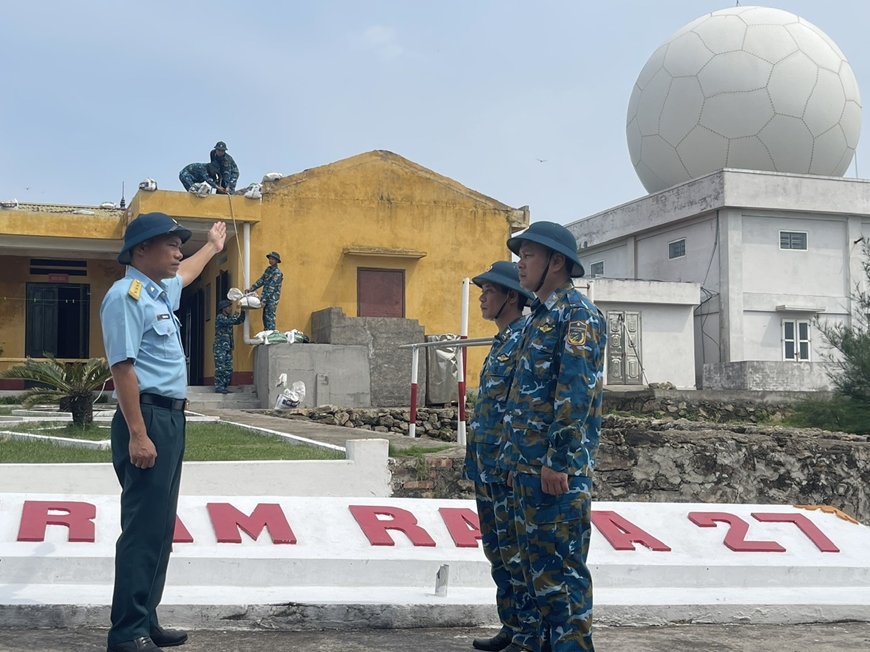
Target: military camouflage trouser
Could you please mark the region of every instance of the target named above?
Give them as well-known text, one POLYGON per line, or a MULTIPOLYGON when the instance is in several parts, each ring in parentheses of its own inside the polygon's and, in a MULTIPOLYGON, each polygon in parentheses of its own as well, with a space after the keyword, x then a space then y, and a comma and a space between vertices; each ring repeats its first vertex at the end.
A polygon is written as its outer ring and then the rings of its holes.
POLYGON ((179 174, 179 179, 186 190, 189 190, 191 186, 197 183, 205 181, 204 175, 198 174, 200 175, 195 174, 186 166, 179 174))
POLYGON ((591 530, 591 502, 592 478, 569 475, 569 491, 559 496, 543 494, 540 475, 514 474, 514 490, 517 507, 516 518, 518 540, 525 577, 541 616, 544 636, 555 652, 573 652, 579 650, 594 650, 592 639, 592 579, 586 564, 591 530))
POLYGON ((276 315, 277 303, 268 302, 263 307, 263 316, 264 330, 276 330, 276 315))
POLYGON ((514 498, 512 490, 505 483, 483 483, 475 482, 475 490, 482 545, 485 555, 491 564, 491 573, 496 586, 496 604, 499 617, 502 623, 502 631, 511 637, 512 641, 530 650, 539 651, 539 619, 533 598, 528 592, 520 560, 516 531, 514 498))
POLYGON ((214 343, 213 350, 215 361, 215 366, 214 383, 216 388, 225 388, 231 383, 232 369, 232 349, 226 344, 219 342, 214 343))

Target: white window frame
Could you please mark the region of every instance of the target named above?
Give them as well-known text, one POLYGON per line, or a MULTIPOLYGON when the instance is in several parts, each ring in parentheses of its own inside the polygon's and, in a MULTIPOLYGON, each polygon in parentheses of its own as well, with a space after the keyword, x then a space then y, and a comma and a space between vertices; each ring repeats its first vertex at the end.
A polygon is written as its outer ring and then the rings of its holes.
POLYGON ((674 260, 682 258, 685 258, 687 249, 686 244, 686 239, 687 238, 684 237, 668 242, 668 260, 674 260), (671 256, 671 246, 680 242, 684 243, 683 244, 683 253, 678 256, 671 256))
POLYGON ((598 261, 590 263, 590 276, 593 278, 600 277, 604 277, 605 262, 602 260, 598 261), (601 269, 600 273, 595 273, 594 269, 596 265, 600 265, 601 269))
POLYGON ((779 230, 779 249, 783 251, 808 251, 808 231, 790 230, 779 230), (787 233, 787 234, 793 234, 802 234, 804 237, 804 241, 805 247, 801 249, 802 248, 795 248, 790 246, 785 249, 782 245, 782 235, 787 233))
POLYGON ((781 319, 782 356, 784 361, 805 362, 812 362, 812 357, 811 334, 812 332, 810 320, 792 319, 781 319), (805 358, 800 358, 800 345, 806 343, 807 354, 805 358), (786 325, 791 324, 792 328, 793 338, 786 338, 786 325), (787 346, 789 343, 793 346, 794 357, 787 357, 787 346), (806 338, 800 337, 800 329, 801 325, 806 325, 806 338))

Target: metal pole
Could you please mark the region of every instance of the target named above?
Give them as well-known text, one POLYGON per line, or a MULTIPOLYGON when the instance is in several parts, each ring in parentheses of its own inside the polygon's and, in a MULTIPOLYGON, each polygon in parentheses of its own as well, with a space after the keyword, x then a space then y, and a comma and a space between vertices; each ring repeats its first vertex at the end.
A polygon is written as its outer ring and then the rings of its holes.
POLYGON ((463 355, 456 355, 457 363, 457 368, 459 379, 459 391, 460 395, 458 400, 459 412, 457 422, 457 444, 461 446, 466 446, 465 400, 464 402, 465 393, 464 366, 463 355))
POLYGON ((409 425, 409 436, 415 439, 416 435, 417 392, 418 382, 418 359, 419 349, 415 345, 412 349, 411 384, 411 399, 409 425))
MULTIPOLYGON (((457 443, 463 447, 466 443, 466 379, 467 357, 467 348, 463 347, 458 353, 457 360, 458 382, 458 412, 457 435, 457 443)), ((464 278, 462 285, 460 340, 468 340, 468 322, 470 279, 464 278)))
MULTIPOLYGON (((249 288, 250 278, 250 223, 246 222, 243 225, 243 238, 242 263, 243 285, 242 290, 249 288)), ((259 344, 259 341, 251 339, 250 334, 251 314, 249 310, 248 317, 244 320, 243 327, 243 339, 246 344, 250 345, 259 344)), ((236 236, 238 239, 238 232, 236 236)))

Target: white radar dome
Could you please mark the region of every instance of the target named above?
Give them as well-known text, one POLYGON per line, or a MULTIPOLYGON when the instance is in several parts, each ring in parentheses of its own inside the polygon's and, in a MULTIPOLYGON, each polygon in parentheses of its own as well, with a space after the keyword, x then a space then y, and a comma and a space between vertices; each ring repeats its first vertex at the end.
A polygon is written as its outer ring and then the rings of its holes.
POLYGON ((627 111, 627 142, 635 171, 648 192, 655 192, 726 167, 791 173, 842 176, 851 163, 859 138, 862 118, 860 94, 851 66, 835 43, 817 27, 790 12, 770 8, 741 6, 704 15, 676 32, 653 53, 637 79, 627 111))

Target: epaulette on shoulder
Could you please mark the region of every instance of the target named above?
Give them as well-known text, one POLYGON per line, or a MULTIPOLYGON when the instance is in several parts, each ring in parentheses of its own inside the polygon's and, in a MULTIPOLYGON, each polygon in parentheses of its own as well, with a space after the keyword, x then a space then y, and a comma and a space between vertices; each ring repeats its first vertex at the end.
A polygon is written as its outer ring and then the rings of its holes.
POLYGON ((134 279, 132 282, 128 291, 128 295, 132 298, 137 301, 139 300, 142 288, 142 284, 140 280, 134 279))

